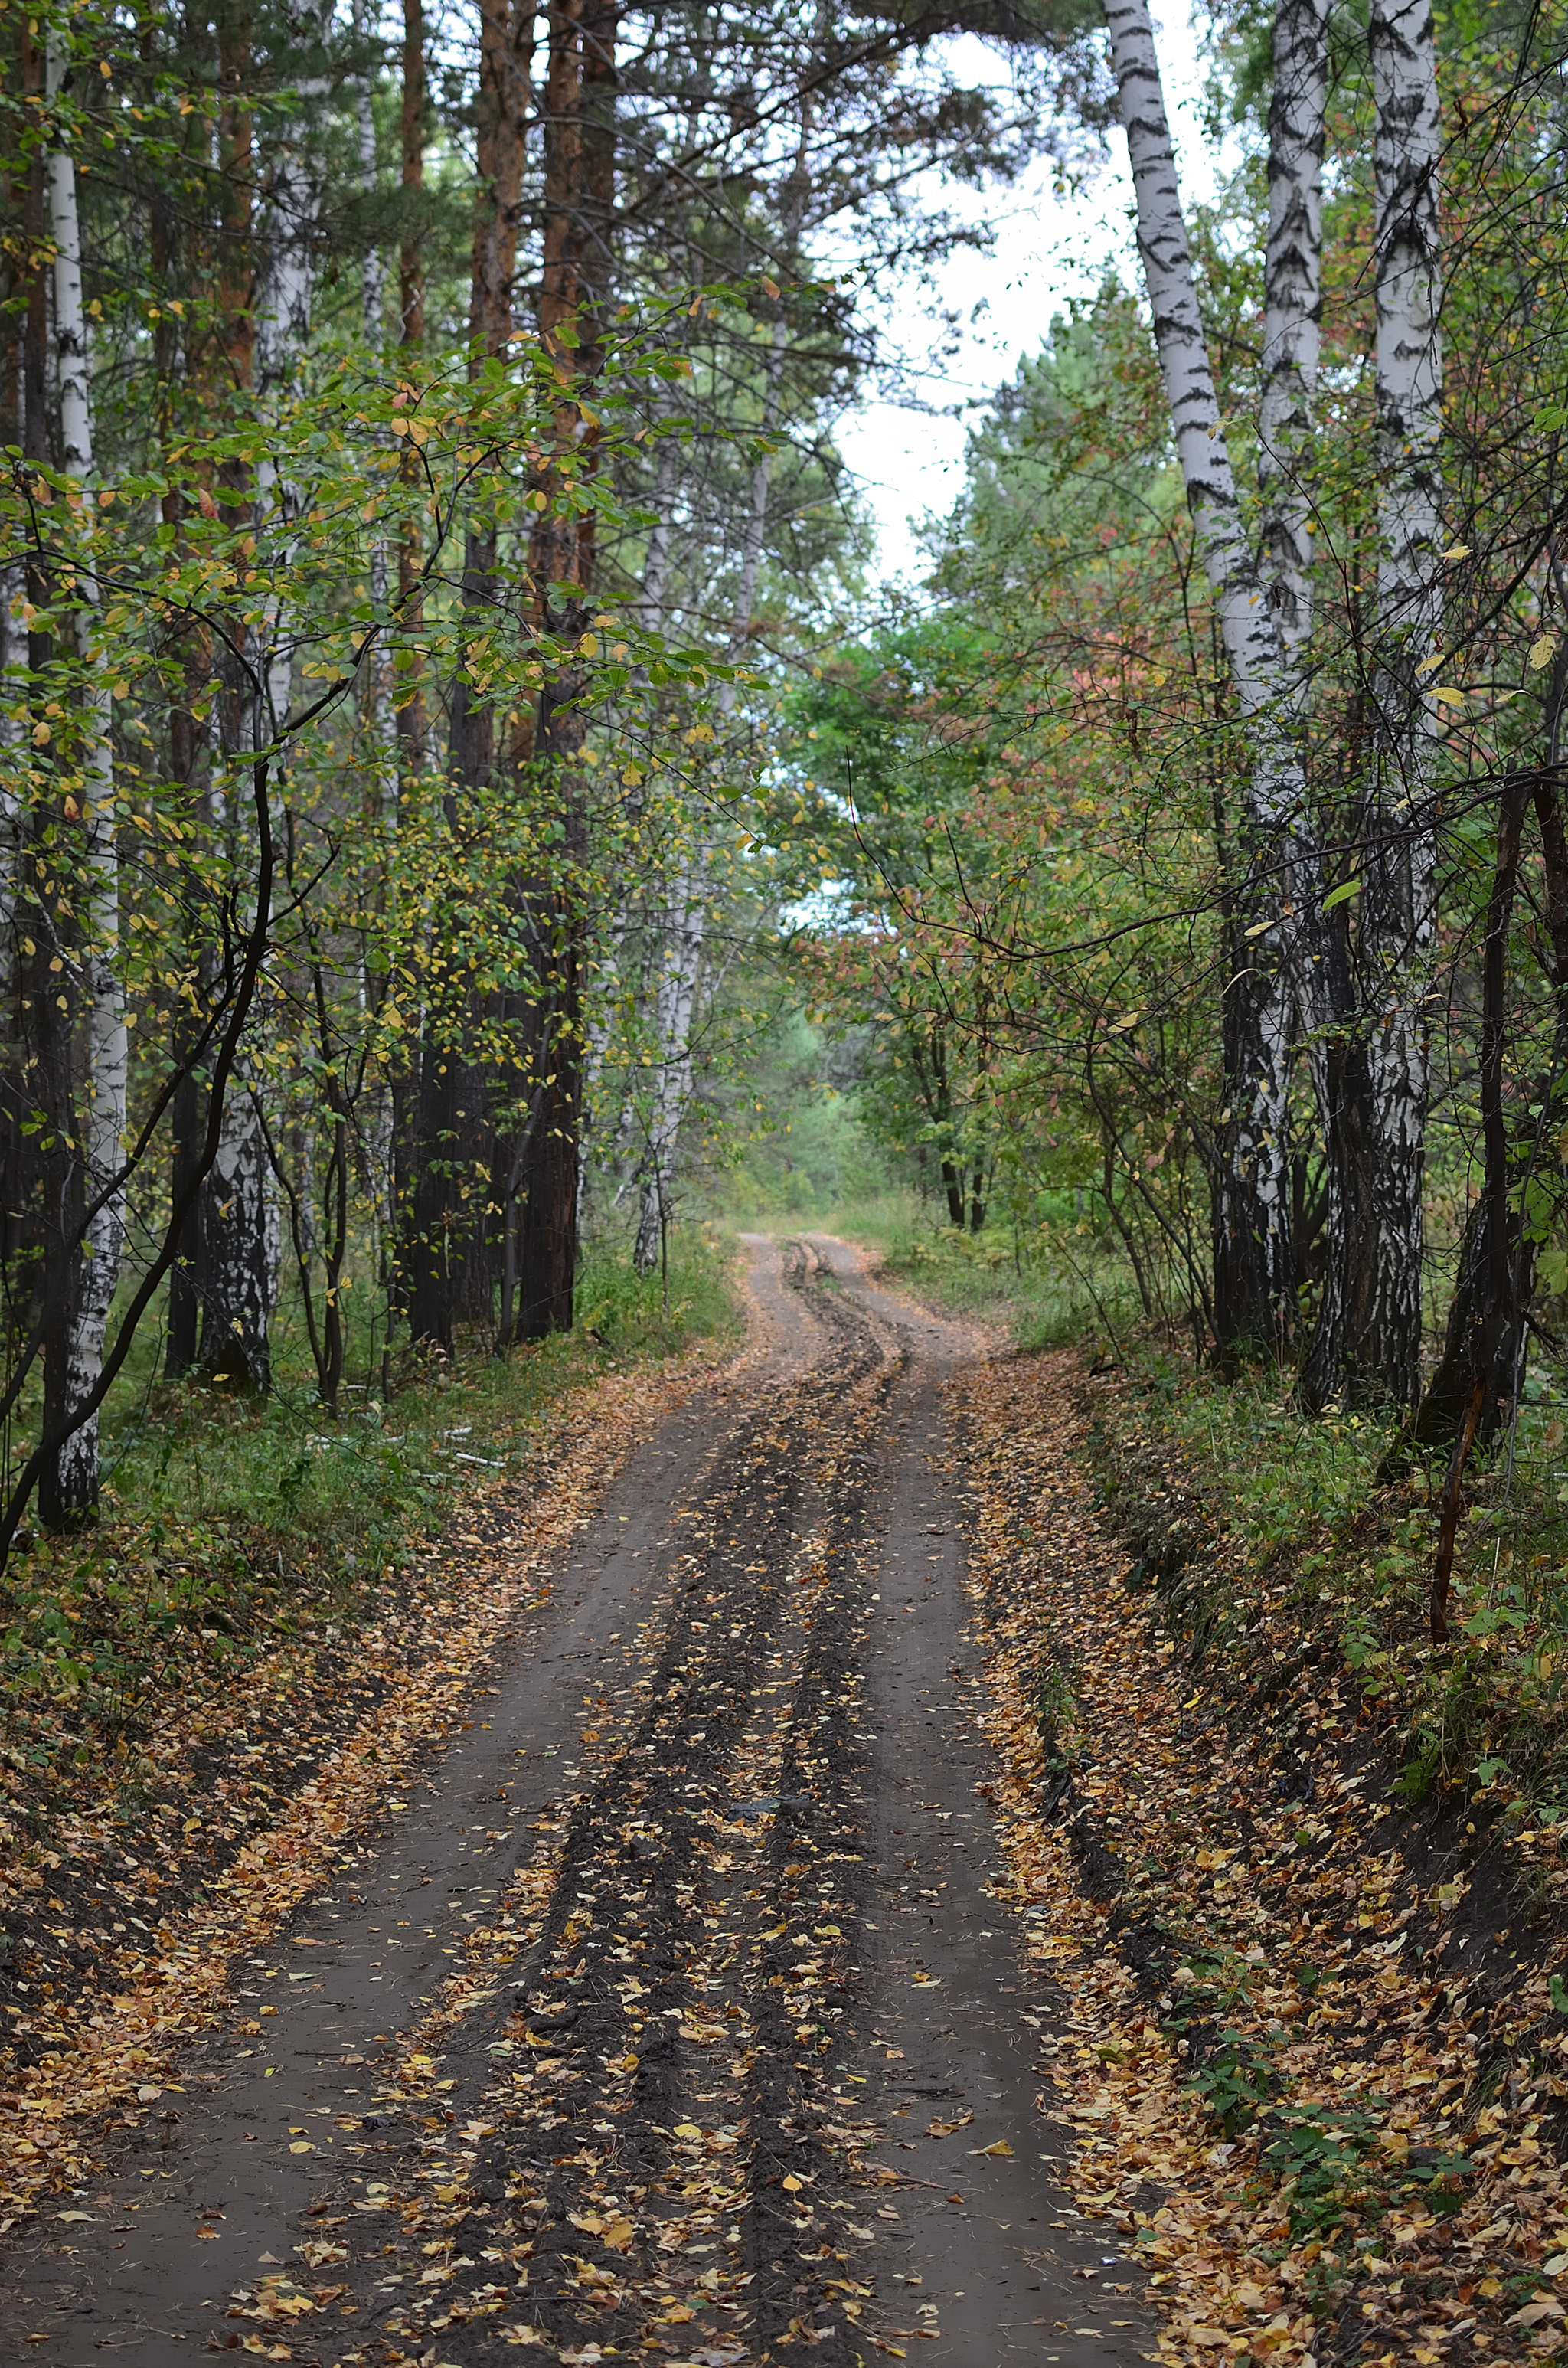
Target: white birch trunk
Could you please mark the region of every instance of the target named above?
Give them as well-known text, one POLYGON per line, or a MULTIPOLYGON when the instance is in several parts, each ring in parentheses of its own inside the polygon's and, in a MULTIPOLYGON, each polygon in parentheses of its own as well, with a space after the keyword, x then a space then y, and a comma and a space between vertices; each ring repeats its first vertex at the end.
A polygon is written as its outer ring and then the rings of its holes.
POLYGON ((1291 696, 1299 703, 1304 691, 1302 666, 1311 632, 1312 609, 1311 511, 1306 472, 1321 348, 1322 182, 1327 76, 1327 0, 1278 0, 1273 40, 1273 85, 1269 118, 1268 200, 1258 474, 1263 507, 1259 539, 1282 652, 1295 677, 1291 696))
POLYGON ((236 1071, 226 1097, 219 1151, 205 1189, 203 1318, 199 1364, 206 1376, 237 1390, 266 1394, 270 1384, 269 1322, 277 1296, 281 1254, 281 1227, 273 1178, 250 1075, 236 1071))
POLYGON ((1328 1162, 1330 1251, 1316 1334, 1302 1385, 1307 1404, 1415 1402, 1419 1385, 1425 1128, 1429 1088, 1429 1031, 1425 1017, 1434 933, 1435 818, 1429 781, 1435 715, 1420 667, 1437 645, 1440 619, 1440 407, 1442 379, 1437 190, 1440 125, 1431 14, 1422 0, 1373 0, 1369 30, 1376 110, 1374 142, 1377 455, 1379 484, 1378 625, 1372 683, 1380 725, 1364 824, 1358 939, 1361 1003, 1336 1050, 1335 1133, 1328 1162))
MULTIPOLYGON (((377 352, 381 343, 386 258, 378 244, 368 248, 363 261, 361 289, 363 334, 368 350, 377 352)), ((377 186, 377 161, 372 104, 372 84, 369 73, 359 74, 355 88, 356 125, 358 143, 361 187, 369 194, 377 186)), ((366 0, 353 0, 352 25, 357 44, 364 43, 369 29, 366 0)))
MULTIPOLYGON (((263 410, 296 393, 299 359, 309 339, 313 292, 313 258, 322 192, 322 169, 309 144, 310 108, 331 94, 329 82, 320 78, 297 85, 298 110, 282 133, 269 176, 262 236, 264 265, 256 314, 256 389, 263 410)), ((267 689, 273 734, 282 727, 292 699, 293 657, 290 621, 282 604, 274 603, 269 620, 267 689)), ((286 529, 275 564, 286 567, 293 545, 288 532, 298 518, 300 491, 281 475, 272 454, 265 454, 258 473, 259 516, 264 530, 275 516, 286 529)), ((329 0, 306 19, 301 29, 310 40, 324 41, 332 13, 329 0)))
POLYGON ((665 610, 665 598, 674 532, 674 510, 679 483, 681 454, 677 439, 671 435, 662 438, 656 461, 653 499, 654 524, 651 529, 639 609, 645 632, 662 631, 665 610))
MULTIPOLYGON (((598 1101, 614 1029, 612 1012, 619 994, 622 956, 632 917, 624 893, 619 899, 610 922, 608 946, 599 964, 586 1026, 583 1101, 579 1136, 578 1220, 580 1232, 584 1224, 592 1165, 611 1166, 626 1143, 631 1120, 631 1095, 623 1095, 619 1123, 609 1151, 592 1156, 598 1101)), ((658 450, 652 501, 653 515, 637 610, 645 632, 662 630, 681 457, 676 438, 663 438, 658 450)), ((646 669, 637 670, 639 687, 646 687, 646 669)))
POLYGON ((671 1170, 692 1087, 694 1058, 694 1022, 706 925, 707 868, 705 848, 678 874, 667 914, 665 942, 655 998, 654 1029, 660 1057, 647 1146, 645 1178, 633 1256, 636 1271, 647 1273, 658 1258, 671 1170))
MULTIPOLYGON (((704 848, 678 874, 666 916, 665 952, 655 1002, 656 1083, 644 1162, 644 1183, 633 1254, 636 1271, 648 1272, 656 1256, 671 1174, 694 1083, 694 1027, 707 916, 709 852, 704 848)), ((732 662, 737 658, 750 631, 764 541, 773 455, 764 450, 755 462, 728 651, 732 662)), ((761 436, 769 436, 777 420, 787 332, 782 312, 774 321, 766 365, 761 436)), ((716 704, 725 721, 733 715, 737 685, 732 680, 720 685, 716 704)))
POLYGON ((1301 769, 1277 719, 1290 689, 1281 645, 1244 523, 1203 331, 1147 0, 1111 0, 1107 11, 1121 120, 1127 137, 1136 199, 1137 235, 1161 370, 1187 495, 1233 679, 1244 712, 1259 722, 1252 794, 1260 816, 1288 829, 1297 826, 1302 803, 1301 769))
MULTIPOLYGON (((368 661, 366 712, 377 768, 381 777, 381 804, 396 802, 395 769, 390 766, 392 740, 392 687, 387 655, 378 643, 368 661)), ((379 356, 382 340, 386 260, 379 245, 367 249, 362 268, 361 294, 362 331, 368 356, 379 356)), ((361 188, 373 195, 378 178, 370 76, 363 73, 356 82, 355 97, 361 188)), ((378 614, 384 612, 389 592, 390 570, 386 539, 378 532, 372 541, 369 558, 370 595, 378 614)), ((356 42, 364 42, 368 30, 366 0, 354 0, 352 20, 356 42)))
MULTIPOLYGON (((84 1129, 89 1215, 68 1344, 65 1411, 74 1414, 97 1383, 124 1237, 123 1142, 127 1112, 128 1041, 119 977, 119 895, 108 687, 92 647, 98 596, 85 575, 77 578, 71 627, 83 673, 79 693, 84 728, 81 797, 87 877, 82 966, 87 1032, 86 1110, 84 1129)), ((64 470, 88 489, 95 474, 92 406, 74 159, 68 145, 51 146, 46 167, 47 203, 55 253, 53 270, 54 352, 64 470)), ((82 1422, 59 1453, 59 1500, 67 1512, 86 1513, 97 1500, 98 1426, 96 1413, 82 1422)), ((46 88, 51 105, 60 93, 70 62, 63 32, 51 24, 46 38, 46 88)))
MULTIPOLYGON (((203 1191, 204 1304, 199 1364, 203 1372, 265 1394, 270 1380, 269 1321, 279 1288, 282 1233, 275 1185, 254 1096, 260 1089, 256 1064, 247 1056, 235 1073, 222 1110, 219 1153, 203 1191)), ((262 235, 264 259, 256 321, 256 393, 264 412, 282 410, 297 392, 296 370, 310 333, 321 174, 308 145, 307 109, 329 92, 319 78, 298 85, 299 112, 286 127, 271 164, 262 235)), ((253 745, 258 752, 278 738, 291 705, 294 663, 293 628, 285 598, 272 595, 256 656, 265 678, 265 698, 252 701, 253 745)), ((268 450, 256 471, 258 526, 272 540, 271 561, 275 575, 288 571, 301 497, 268 450)), ((302 29, 308 39, 324 40, 331 11, 320 6, 302 29)))
POLYGON ((1328 1014, 1319 947, 1317 865, 1308 825, 1304 779, 1293 726, 1296 679, 1244 522, 1202 325, 1153 33, 1146 0, 1107 0, 1106 15, 1135 193, 1137 233, 1159 361, 1190 512, 1238 702, 1250 723, 1253 753, 1248 783, 1246 877, 1273 928, 1251 940, 1252 1001, 1242 1073, 1234 1076, 1216 1224, 1257 1238, 1237 1242, 1237 1253, 1261 1259, 1270 1307, 1268 1327, 1281 1337, 1289 1330, 1293 1284, 1286 1124, 1292 992, 1302 1021, 1315 1032, 1328 1014))
POLYGON ((1424 1013, 1435 929, 1436 830, 1430 783, 1437 713, 1421 666, 1437 649, 1441 620, 1441 407, 1443 375, 1438 193, 1441 127, 1431 0, 1373 0, 1369 27, 1375 103, 1376 368, 1380 472, 1377 700, 1383 725, 1379 789, 1362 901, 1362 960, 1367 977, 1371 1136, 1376 1147, 1374 1284, 1365 1362, 1401 1403, 1414 1403, 1418 1388, 1425 1127, 1430 1083, 1430 1030, 1424 1013))

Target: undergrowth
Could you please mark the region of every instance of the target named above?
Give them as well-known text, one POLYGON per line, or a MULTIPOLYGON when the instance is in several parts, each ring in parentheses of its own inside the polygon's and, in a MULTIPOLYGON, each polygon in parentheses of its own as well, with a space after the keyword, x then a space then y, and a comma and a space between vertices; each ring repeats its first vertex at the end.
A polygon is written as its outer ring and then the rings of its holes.
POLYGON ((1290 1678, 1257 1651, 1260 1634, 1294 1631, 1290 1666, 1327 1654, 1353 1674, 1364 1722, 1381 1731, 1393 1752, 1397 1793, 1410 1804, 1440 1795, 1505 1816, 1514 1828, 1548 1828, 1568 1818, 1568 1719, 1562 1656, 1568 1634, 1568 1492, 1560 1392, 1544 1371, 1528 1374, 1516 1425, 1473 1463, 1449 1608, 1453 1642, 1440 1648, 1429 1641, 1427 1600, 1446 1457, 1404 1450, 1394 1423, 1366 1414, 1305 1418, 1292 1400, 1287 1377, 1255 1371, 1230 1381, 1144 1341, 1131 1353, 1118 1384, 1101 1398, 1095 1441, 1105 1502, 1140 1555, 1136 1580, 1161 1594, 1163 1614, 1196 1662, 1229 1662, 1265 1705, 1290 1678))

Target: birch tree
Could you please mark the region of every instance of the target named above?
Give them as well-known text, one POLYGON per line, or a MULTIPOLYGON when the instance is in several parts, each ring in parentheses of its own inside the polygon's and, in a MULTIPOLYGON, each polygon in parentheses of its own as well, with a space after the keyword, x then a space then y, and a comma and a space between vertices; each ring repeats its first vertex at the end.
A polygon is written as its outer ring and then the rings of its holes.
MULTIPOLYGON (((90 556, 68 591, 72 654, 77 669, 78 791, 81 826, 85 889, 79 977, 85 1011, 85 1222, 75 1258, 75 1286, 62 1333, 46 1343, 46 1426, 62 1420, 74 1426, 40 1486, 40 1512, 50 1526, 66 1526, 89 1517, 98 1500, 97 1415, 78 1418, 98 1383, 124 1235, 128 1040, 119 973, 119 888, 108 682, 96 646, 99 600, 90 556)), ((90 518, 96 489, 93 419, 75 162, 59 114, 55 116, 47 164, 49 221, 55 251, 52 276, 55 372, 60 413, 62 468, 78 487, 72 507, 90 518)), ((53 22, 47 32, 47 104, 57 109, 72 60, 66 33, 53 22)))
MULTIPOLYGON (((1226 994, 1226 1110, 1213 1184, 1217 1318, 1221 1338, 1282 1347, 1293 1329, 1295 1279, 1289 1184, 1288 1091, 1294 1017, 1315 1031, 1331 1009, 1318 915, 1319 873, 1295 721, 1300 694, 1268 585, 1245 528, 1205 338, 1150 15, 1144 0, 1111 0, 1106 10, 1118 96, 1134 186, 1138 243, 1162 376, 1189 508, 1233 684, 1252 743, 1232 949, 1244 965, 1226 994)), ((1278 439, 1302 388, 1311 305, 1309 271, 1294 263, 1297 228, 1311 223, 1311 139, 1300 137, 1296 107, 1283 111, 1278 302, 1270 306, 1273 432, 1278 439)), ((1280 539, 1294 542, 1294 500, 1276 505, 1280 539)))
POLYGON ((1312 414, 1321 354, 1324 151, 1327 74, 1328 0, 1277 0, 1272 43, 1273 74, 1268 122, 1267 189, 1268 203, 1257 470, 1261 506, 1259 541, 1279 642, 1292 676, 1291 694, 1299 714, 1304 702, 1312 618, 1312 495, 1309 477, 1312 414))
MULTIPOLYGON (((266 1393, 271 1383, 270 1320, 278 1294, 282 1228, 261 1099, 264 1089, 260 1014, 256 1038, 243 1053, 234 1090, 225 1099, 219 1148, 204 1195, 202 1231, 202 1328, 199 1364, 203 1372, 233 1387, 266 1393)), ((298 26, 303 55, 312 68, 288 94, 271 154, 257 240, 259 260, 255 302, 255 396, 264 421, 275 422, 298 397, 300 364, 310 340, 322 175, 313 118, 330 85, 319 69, 331 11, 318 0, 298 26)), ((282 598, 266 603, 264 624, 247 635, 244 702, 254 752, 278 742, 292 706, 298 621, 282 598)), ((256 524, 271 545, 276 575, 287 581, 301 514, 301 490, 277 463, 268 439, 256 475, 256 524)), ((250 817, 242 810, 222 819, 236 857, 250 817)))
POLYGON ((1436 821, 1431 780, 1436 709, 1426 688, 1441 623, 1441 279, 1437 174, 1441 136, 1433 19, 1427 0, 1374 0, 1368 27, 1375 109, 1373 212, 1378 498, 1377 638, 1369 684, 1378 720, 1360 859, 1358 1016, 1337 1050, 1327 1144, 1330 1254, 1320 1317, 1304 1381, 1308 1402, 1321 1407, 1344 1391, 1413 1405, 1418 1391, 1426 1121, 1430 1087, 1430 964, 1435 928, 1436 821))

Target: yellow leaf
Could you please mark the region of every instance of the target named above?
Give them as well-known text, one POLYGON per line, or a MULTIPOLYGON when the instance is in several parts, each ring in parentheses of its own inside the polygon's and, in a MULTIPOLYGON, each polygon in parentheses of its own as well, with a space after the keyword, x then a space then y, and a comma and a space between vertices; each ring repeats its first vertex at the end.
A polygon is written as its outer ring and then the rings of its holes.
POLYGON ((786 2174, 781 2182, 782 2186, 786 2192, 793 2193, 801 2191, 802 2183, 800 2180, 791 2174, 786 2174))
POLYGON ((1471 555, 1472 547, 1461 544, 1456 544, 1441 554, 1445 560, 1456 561, 1471 555))
POLYGON ((1533 644, 1528 655, 1528 666, 1531 671, 1540 671, 1551 663, 1557 646, 1557 636, 1551 632, 1541 635, 1533 644))
POLYGON ((984 2147, 971 2150, 971 2156, 1002 2157, 1012 2157, 1014 2150, 1009 2142, 1004 2137, 984 2147))
POLYGON ((315 2150, 312 2142, 307 2141, 292 2141, 289 2150, 293 2154, 300 2154, 315 2150))
POLYGON ((1465 703, 1465 694, 1455 687, 1449 686, 1441 686, 1435 689, 1432 695, 1437 700, 1458 707, 1462 707, 1465 703))

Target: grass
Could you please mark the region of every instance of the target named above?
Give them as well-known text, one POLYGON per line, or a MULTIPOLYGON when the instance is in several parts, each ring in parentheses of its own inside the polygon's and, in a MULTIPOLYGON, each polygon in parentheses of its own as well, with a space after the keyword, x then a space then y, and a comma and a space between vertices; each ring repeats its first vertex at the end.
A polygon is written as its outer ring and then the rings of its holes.
POLYGON ((711 1235, 685 1230, 672 1236, 667 1303, 659 1274, 639 1279, 622 1253, 591 1248, 579 1283, 577 1328, 497 1360, 477 1338, 450 1360, 422 1366, 385 1406, 362 1383, 339 1423, 327 1422, 281 1327, 278 1386, 259 1404, 156 1377, 155 1341, 149 1341, 109 1410, 105 1437, 106 1487, 98 1526, 72 1539, 35 1538, 13 1556, 0 1587, 0 1750, 36 1768, 64 1754, 82 1759, 140 1731, 175 1681, 186 1643, 242 1668, 295 1634, 330 1623, 351 1629, 359 1605, 405 1568, 475 1479, 529 1469, 546 1450, 551 1416, 575 1383, 739 1331, 723 1252, 711 1235))
POLYGON ((1515 1428, 1472 1465, 1449 1606, 1452 1643, 1436 1647, 1427 1634, 1427 1592, 1437 1535, 1442 1452, 1382 1471, 1399 1426, 1369 1414, 1305 1418, 1292 1402, 1289 1376, 1254 1371, 1231 1381, 1140 1342, 1096 1430, 1101 1482, 1110 1509, 1142 1554, 1144 1579, 1165 1596, 1165 1614, 1196 1656, 1229 1657, 1244 1677, 1260 1624, 1286 1605, 1303 1640, 1326 1642, 1354 1676, 1365 1722, 1382 1730, 1395 1759, 1398 1790, 1410 1803, 1439 1795, 1477 1804, 1519 1829, 1568 1822, 1568 1515, 1562 1457, 1564 1390, 1548 1371, 1531 1369, 1515 1428))

